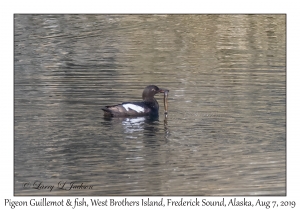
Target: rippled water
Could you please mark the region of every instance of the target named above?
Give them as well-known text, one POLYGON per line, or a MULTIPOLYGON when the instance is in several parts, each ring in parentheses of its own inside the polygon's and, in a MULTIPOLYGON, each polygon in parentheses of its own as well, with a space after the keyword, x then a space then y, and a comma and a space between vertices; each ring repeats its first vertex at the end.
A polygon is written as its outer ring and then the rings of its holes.
POLYGON ((14 60, 15 69, 14 76, 14 167, 15 195, 286 195, 286 15, 15 15, 14 60), (143 88, 150 84, 169 89, 169 113, 166 119, 163 113, 163 95, 156 96, 161 108, 159 119, 153 120, 142 117, 136 118, 104 118, 101 107, 128 101, 140 101, 143 88), (70 191, 57 189, 58 182, 73 182, 93 185, 92 189, 70 191), (45 186, 54 185, 55 189, 34 189, 33 183, 38 180, 45 186))

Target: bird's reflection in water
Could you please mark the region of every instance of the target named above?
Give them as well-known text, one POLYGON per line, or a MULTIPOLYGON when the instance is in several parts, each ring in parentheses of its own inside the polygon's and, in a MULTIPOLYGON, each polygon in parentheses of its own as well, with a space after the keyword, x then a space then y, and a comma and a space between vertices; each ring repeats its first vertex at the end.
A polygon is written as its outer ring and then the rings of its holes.
POLYGON ((124 118, 124 121, 123 119, 122 124, 124 129, 124 133, 128 133, 139 132, 143 131, 145 129, 146 117, 138 117, 134 118, 124 118))
MULTIPOLYGON (((126 138, 138 138, 137 134, 138 135, 142 134, 145 136, 156 136, 161 130, 161 124, 158 116, 152 117, 146 116, 143 116, 139 117, 125 117, 121 118, 111 117, 105 117, 106 122, 110 122, 109 123, 111 127, 116 126, 122 125, 124 132, 124 134, 127 134, 126 138), (133 135, 128 135, 128 134, 132 134, 133 135)), ((164 122, 164 130, 166 140, 169 135, 169 130, 167 124, 167 118, 165 115, 164 122)))

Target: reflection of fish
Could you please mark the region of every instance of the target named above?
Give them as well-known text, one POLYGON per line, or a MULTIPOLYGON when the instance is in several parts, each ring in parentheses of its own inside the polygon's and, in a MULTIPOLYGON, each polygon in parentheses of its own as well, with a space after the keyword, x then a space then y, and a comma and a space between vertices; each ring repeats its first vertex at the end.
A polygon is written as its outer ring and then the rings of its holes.
POLYGON ((155 94, 160 93, 164 93, 169 92, 169 90, 163 89, 161 89, 154 85, 148 85, 144 90, 142 95, 143 101, 141 102, 124 102, 124 103, 112 106, 107 106, 101 110, 105 111, 104 112, 104 115, 109 116, 117 116, 115 117, 122 116, 148 116, 146 115, 154 116, 158 115, 159 105, 158 103, 154 97, 155 94))

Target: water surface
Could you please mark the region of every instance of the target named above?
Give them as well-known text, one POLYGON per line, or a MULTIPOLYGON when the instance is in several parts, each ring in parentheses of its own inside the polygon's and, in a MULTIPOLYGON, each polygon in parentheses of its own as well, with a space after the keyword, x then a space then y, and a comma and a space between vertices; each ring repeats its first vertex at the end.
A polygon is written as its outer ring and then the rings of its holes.
POLYGON ((14 60, 14 195, 207 195, 286 195, 286 15, 15 15, 14 60), (163 94, 156 97, 161 106, 159 119, 137 118, 104 118, 101 107, 128 101, 140 101, 144 87, 151 84, 169 89, 169 113, 166 119, 163 113, 163 94), (57 189, 58 182, 73 182, 93 185, 93 189, 69 191, 57 189), (33 183, 38 180, 45 185, 56 185, 52 191, 32 189, 33 183), (26 182, 31 182, 31 187, 23 187, 26 182))

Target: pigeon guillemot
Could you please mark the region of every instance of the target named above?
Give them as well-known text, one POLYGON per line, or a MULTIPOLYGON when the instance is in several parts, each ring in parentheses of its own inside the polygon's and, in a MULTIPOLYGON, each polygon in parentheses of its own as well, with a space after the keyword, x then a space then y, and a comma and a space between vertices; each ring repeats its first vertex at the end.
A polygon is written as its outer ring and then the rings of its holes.
POLYGON ((111 106, 107 106, 101 109, 104 111, 104 116, 121 116, 119 117, 126 116, 158 116, 159 107, 158 103, 154 97, 155 94, 168 92, 170 90, 162 89, 161 89, 154 85, 148 85, 144 90, 142 95, 143 101, 141 102, 125 102, 121 104, 111 106))

